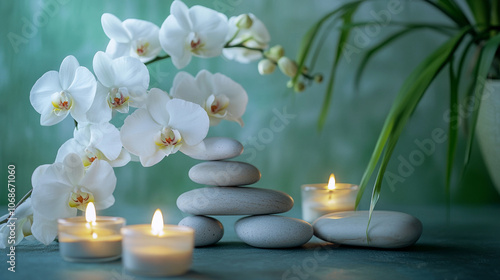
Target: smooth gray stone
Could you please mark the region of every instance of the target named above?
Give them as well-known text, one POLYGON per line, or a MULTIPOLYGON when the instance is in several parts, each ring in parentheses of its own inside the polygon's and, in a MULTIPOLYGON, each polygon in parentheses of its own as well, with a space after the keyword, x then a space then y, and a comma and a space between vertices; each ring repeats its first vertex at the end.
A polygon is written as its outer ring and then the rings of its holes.
POLYGON ((243 188, 239 187, 208 187, 204 188, 200 188, 189 191, 180 195, 177 200, 177 206, 182 211, 194 215, 248 215, 271 214, 281 213, 289 211, 293 206, 293 200, 288 194, 278 191, 266 189, 247 187, 243 188))
POLYGON ((272 215, 261 215, 259 216, 251 216, 242 218, 235 223, 235 231, 238 237, 247 244, 259 248, 289 248, 301 246, 308 242, 313 235, 313 229, 310 224, 302 220, 294 218, 272 215))
POLYGON ((319 218, 313 223, 314 233, 318 238, 334 243, 357 246, 362 246, 382 248, 401 248, 413 245, 420 238, 422 231, 422 223, 416 218, 405 213, 389 211, 373 211, 368 233, 369 239, 367 243, 367 238, 366 231, 368 223, 368 211, 344 211, 325 215, 319 218))
POLYGON ((181 220, 178 224, 179 225, 187 226, 193 228, 195 232, 195 247, 200 247, 212 245, 216 243, 223 237, 224 233, 224 229, 222 224, 216 219, 211 217, 203 216, 188 216, 181 220))
POLYGON ((261 175, 258 169, 254 166, 248 163, 233 161, 210 161, 200 163, 192 167, 189 171, 189 178, 193 181, 200 184, 218 186, 236 186, 253 184, 260 180, 261 175))
POLYGON ((205 147, 198 149, 187 149, 182 152, 192 158, 200 160, 221 160, 233 158, 239 156, 243 151, 243 146, 240 142, 236 140, 231 138, 221 137, 211 137, 203 140, 205 147))

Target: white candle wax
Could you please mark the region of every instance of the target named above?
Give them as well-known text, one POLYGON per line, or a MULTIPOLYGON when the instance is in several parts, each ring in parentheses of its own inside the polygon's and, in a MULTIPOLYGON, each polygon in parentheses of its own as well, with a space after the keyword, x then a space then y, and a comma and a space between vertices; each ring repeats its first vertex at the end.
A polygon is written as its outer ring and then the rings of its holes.
POLYGON ((302 206, 303 220, 312 223, 318 218, 326 214, 335 212, 355 210, 355 201, 359 187, 353 184, 337 183, 333 189, 329 189, 327 184, 310 184, 302 186, 302 206))
POLYGON ((66 261, 81 262, 101 262, 114 260, 120 258, 122 249, 121 243, 122 239, 120 231, 125 222, 124 218, 110 217, 97 217, 96 222, 92 223, 87 222, 84 217, 77 217, 58 220, 58 229, 59 247, 61 255, 66 261))
POLYGON ((192 253, 194 246, 194 232, 192 228, 181 226, 165 225, 161 233, 155 234, 152 232, 151 225, 133 225, 122 228, 123 242, 123 251, 122 258, 125 269, 135 274, 147 276, 171 276, 184 274, 189 270, 192 260, 192 253))

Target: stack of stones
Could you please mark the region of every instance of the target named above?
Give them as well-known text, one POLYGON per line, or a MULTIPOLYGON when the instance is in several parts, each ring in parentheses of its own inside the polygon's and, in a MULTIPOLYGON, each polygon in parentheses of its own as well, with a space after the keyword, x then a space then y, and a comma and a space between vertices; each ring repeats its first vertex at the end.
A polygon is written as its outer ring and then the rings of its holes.
POLYGON ((227 215, 249 215, 238 220, 235 224, 235 231, 239 238, 249 245, 261 248, 286 248, 300 246, 309 241, 313 234, 312 225, 302 220, 282 216, 272 215, 289 211, 293 206, 293 200, 288 194, 278 191, 267 189, 248 187, 261 179, 261 173, 255 166, 242 162, 227 160, 240 155, 243 151, 242 143, 230 138, 215 137, 204 139, 206 150, 188 155, 193 158, 206 161, 192 167, 189 172, 190 179, 196 183, 210 186, 191 190, 182 194, 177 200, 177 205, 180 210, 191 215, 180 221, 179 225, 192 227, 195 231, 195 247, 214 245, 223 237, 224 231, 223 226, 217 219, 208 216, 227 215))

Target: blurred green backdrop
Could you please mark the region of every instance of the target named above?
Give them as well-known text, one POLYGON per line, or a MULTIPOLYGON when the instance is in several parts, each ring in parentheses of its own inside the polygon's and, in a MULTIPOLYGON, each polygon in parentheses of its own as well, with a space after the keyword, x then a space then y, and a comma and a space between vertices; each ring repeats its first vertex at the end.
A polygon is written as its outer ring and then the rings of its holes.
MULTIPOLYGON (((359 90, 354 90, 352 77, 361 55, 354 53, 351 61, 342 63, 328 120, 323 131, 317 132, 316 123, 326 84, 309 86, 304 93, 296 94, 286 88, 287 78, 279 72, 266 76, 260 76, 257 71, 257 63, 241 64, 218 57, 210 59, 195 58, 185 70, 194 75, 202 69, 225 74, 242 85, 249 95, 249 104, 243 118, 246 124, 242 129, 235 123, 224 122, 210 131, 211 136, 234 137, 245 144, 246 150, 240 159, 256 165, 262 172, 262 180, 255 186, 286 191, 296 200, 296 207, 300 207, 300 185, 307 183, 326 182, 330 173, 335 173, 338 182, 359 183, 395 94, 414 66, 444 40, 442 36, 428 31, 421 31, 399 41, 375 57, 365 72, 359 90), (282 131, 273 131, 270 122, 278 111, 293 115, 282 131)), ((160 26, 169 13, 170 1, 132 1, 20 0, 1 2, 0 33, 1 142, 1 155, 3 182, 0 191, 0 204, 7 203, 7 164, 16 164, 16 181, 18 200, 31 186, 31 175, 36 166, 54 162, 58 147, 73 135, 73 123, 71 118, 51 127, 40 127, 39 116, 29 103, 29 91, 39 77, 49 70, 57 70, 64 57, 71 54, 77 57, 80 64, 92 70, 92 60, 96 51, 105 50, 108 40, 101 28, 100 17, 105 12, 112 13, 121 19, 132 18, 145 19, 160 26), (9 37, 18 36, 19 41, 12 42, 9 37)), ((319 17, 338 6, 340 1, 301 1, 297 0, 257 1, 227 0, 197 1, 185 0, 188 6, 199 4, 212 8, 231 16, 249 12, 253 13, 265 23, 272 37, 271 45, 282 44, 288 56, 295 58, 302 36, 319 17)), ((198 162, 178 153, 165 159, 154 167, 145 168, 135 161, 115 170, 118 180, 115 196, 120 204, 148 204, 173 206, 180 193, 199 187, 188 179, 188 169, 198 162)), ((385 184, 378 207, 382 208, 400 204, 440 204, 445 202, 444 182, 446 144, 437 144, 435 152, 404 181, 390 188, 385 184)), ((447 82, 442 76, 428 91, 408 125, 400 141, 388 170, 397 174, 398 156, 405 158, 417 148, 415 141, 430 137, 432 130, 437 128, 448 129, 442 116, 448 107, 447 82)), ((500 199, 491 182, 476 145, 473 158, 462 183, 458 184, 458 172, 453 175, 452 203, 498 203, 500 199)), ((178 70, 168 60, 150 66, 151 82, 149 87, 159 87, 168 91, 178 70)), ((402 1, 402 12, 390 20, 434 20, 438 17, 416 1, 402 1)), ((327 72, 332 62, 331 51, 336 43, 331 37, 327 40, 315 71, 327 72)), ((374 20, 373 14, 386 8, 386 1, 378 1, 372 5, 365 6, 366 20, 374 20)), ((368 43, 373 45, 387 33, 382 30, 369 38, 368 43)), ((362 201, 361 210, 368 207, 370 190, 362 201)))

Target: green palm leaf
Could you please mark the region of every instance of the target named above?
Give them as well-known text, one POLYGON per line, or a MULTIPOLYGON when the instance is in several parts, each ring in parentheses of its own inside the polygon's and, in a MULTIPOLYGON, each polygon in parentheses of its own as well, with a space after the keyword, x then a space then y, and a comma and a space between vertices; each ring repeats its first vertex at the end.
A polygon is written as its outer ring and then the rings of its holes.
MULTIPOLYGON (((338 42, 335 56, 333 64, 331 69, 326 92, 318 121, 318 128, 321 129, 324 125, 327 116, 333 93, 334 82, 335 78, 336 72, 341 54, 344 46, 348 39, 351 29, 345 29, 341 30, 338 42)), ((344 24, 350 24, 352 20, 352 17, 356 10, 359 5, 355 5, 349 9, 342 15, 342 19, 344 24)))
POLYGON ((500 34, 499 34, 489 40, 485 45, 481 52, 475 73, 474 81, 475 85, 473 96, 474 96, 474 110, 473 110, 470 122, 470 130, 468 133, 466 148, 465 158, 464 162, 464 166, 467 166, 469 162, 471 153, 477 119, 479 112, 482 96, 487 76, 496 53, 500 45, 500 34))
POLYGON ((387 117, 378 140, 371 158, 366 169, 360 184, 360 189, 356 201, 356 207, 358 206, 365 189, 383 153, 385 147, 385 152, 381 161, 379 170, 372 195, 372 199, 370 207, 370 217, 380 194, 383 176, 387 165, 400 135, 405 125, 428 87, 440 71, 446 64, 462 40, 469 29, 464 29, 454 37, 449 40, 429 56, 421 63, 417 67, 406 80, 399 92, 387 117))

